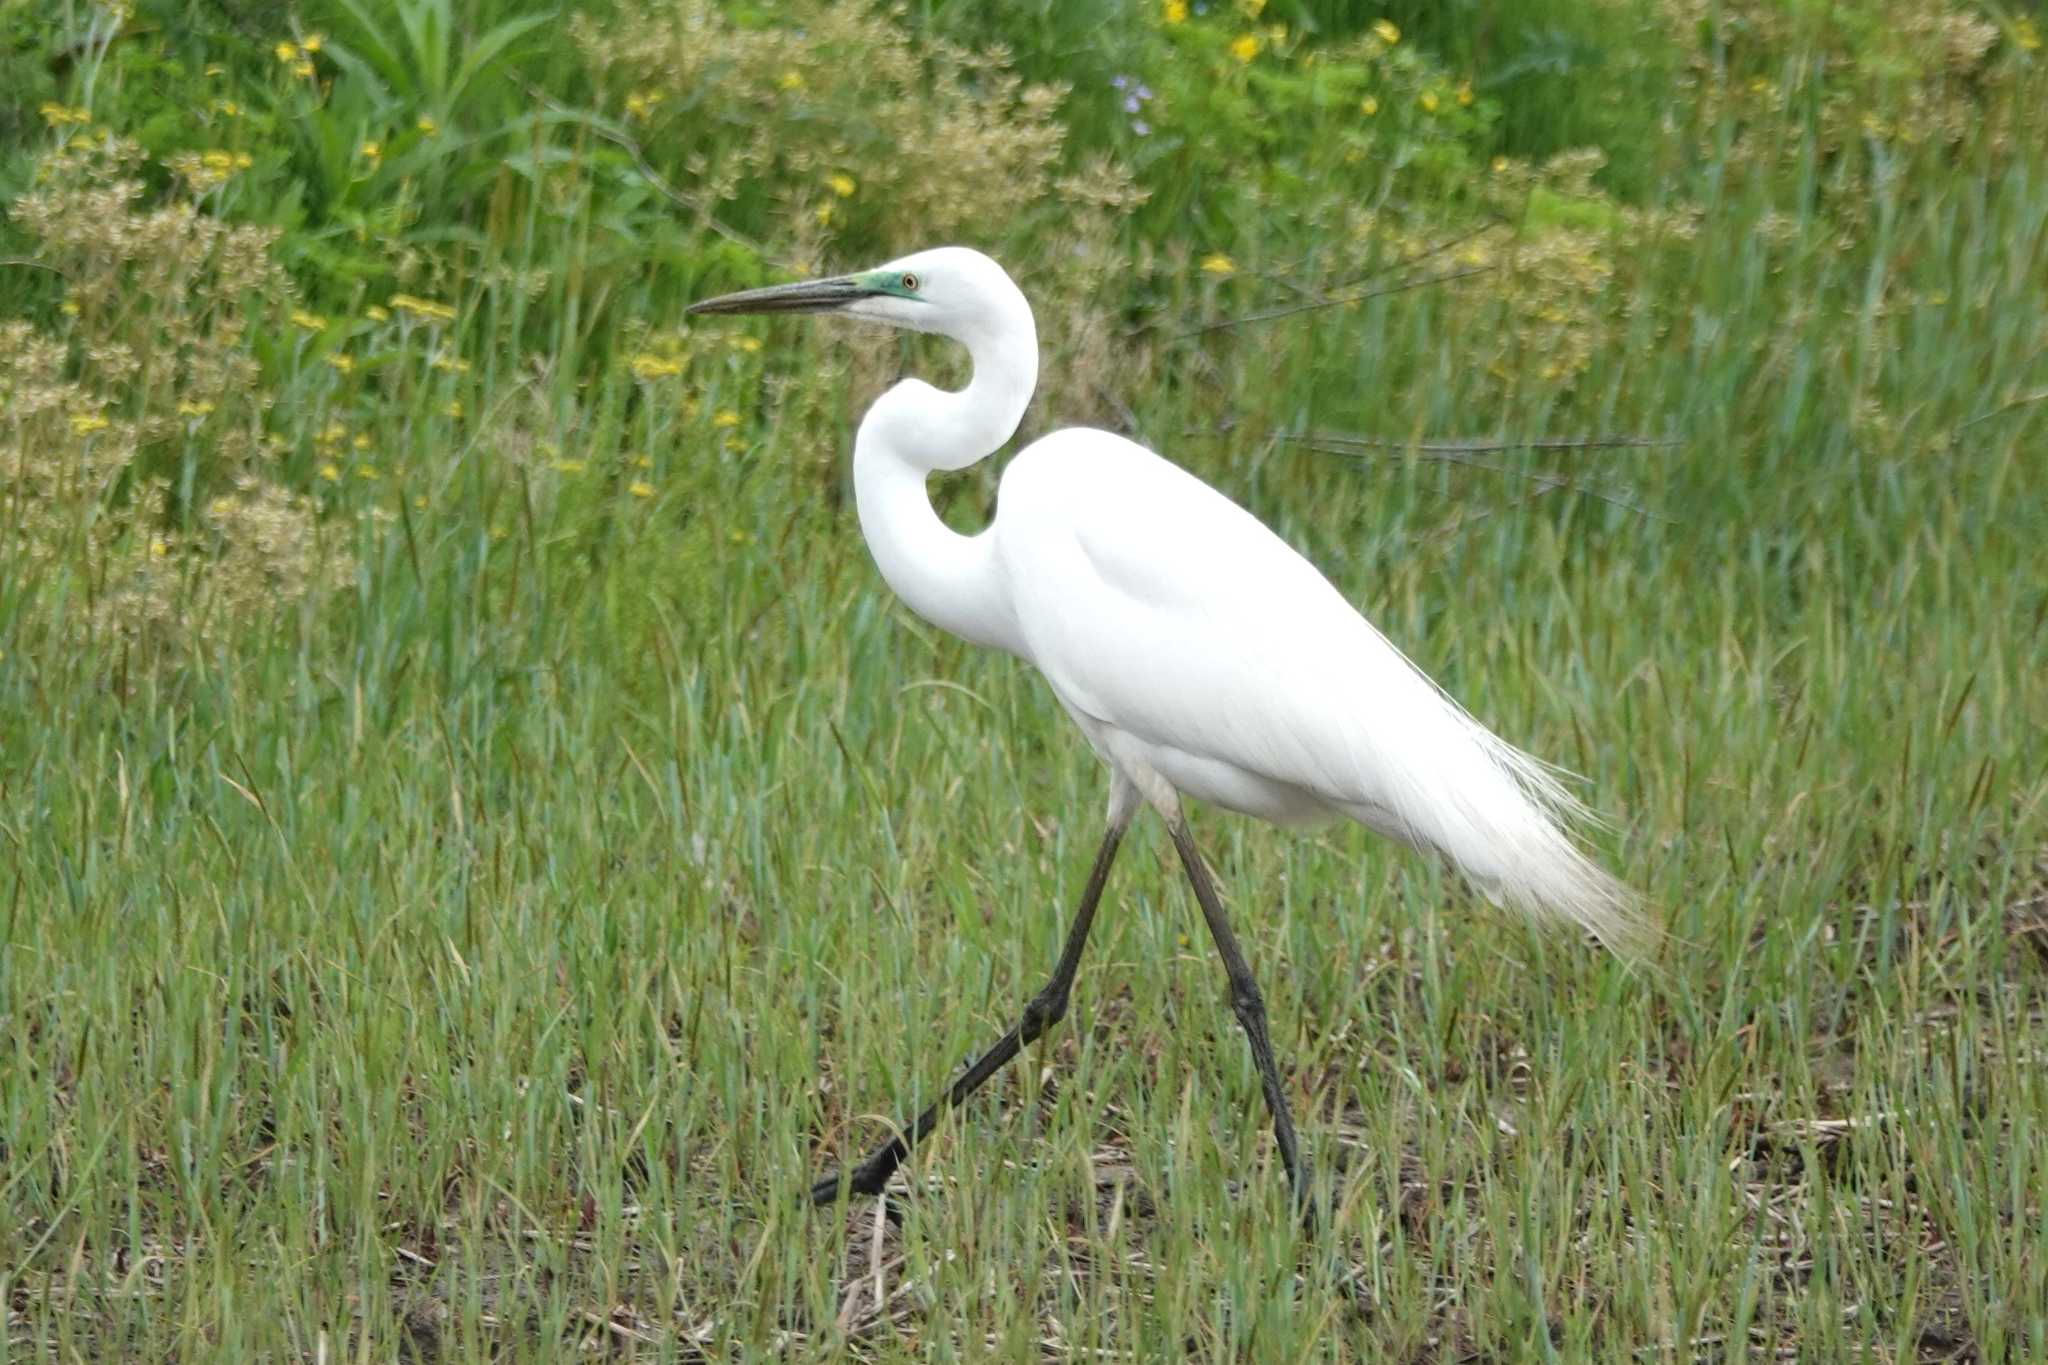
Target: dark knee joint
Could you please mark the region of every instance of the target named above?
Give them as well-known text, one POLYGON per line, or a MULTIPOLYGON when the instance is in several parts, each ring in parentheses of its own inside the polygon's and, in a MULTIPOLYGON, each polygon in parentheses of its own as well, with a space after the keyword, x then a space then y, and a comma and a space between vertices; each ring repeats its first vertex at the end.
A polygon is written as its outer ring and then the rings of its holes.
POLYGON ((1231 1006, 1238 1019, 1248 1029, 1264 1025, 1266 1013, 1261 994, 1253 983, 1232 983, 1230 994, 1231 1006))
POLYGON ((1022 1033, 1025 1039, 1035 1038, 1047 1028, 1059 1022, 1068 1010, 1068 994, 1064 991, 1056 991, 1049 988, 1032 998, 1025 1006, 1022 1021, 1022 1033))

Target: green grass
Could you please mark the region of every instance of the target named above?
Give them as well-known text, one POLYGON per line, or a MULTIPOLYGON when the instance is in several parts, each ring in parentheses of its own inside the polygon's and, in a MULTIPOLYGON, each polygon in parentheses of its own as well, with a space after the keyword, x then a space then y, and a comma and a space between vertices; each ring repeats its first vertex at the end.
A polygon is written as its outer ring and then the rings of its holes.
MULTIPOLYGON (((354 588, 230 642, 159 662, 71 633, 87 584, 0 571, 0 1264, 10 1357, 559 1359, 577 1347, 642 1358, 1486 1360, 2027 1360, 2048 1355, 2048 468, 2040 160, 1994 176, 1909 158, 1846 246, 1822 178, 1674 180, 1662 193, 1699 209, 1689 236, 1614 243, 1613 327, 1568 391, 1485 296, 1430 290, 1150 348, 1143 385, 1111 385, 1136 431, 1275 524, 1422 665, 1506 737, 1575 770, 1616 825, 1601 854, 1659 908, 1672 937, 1657 969, 1632 975, 1585 944, 1513 925, 1426 861, 1351 828, 1290 835, 1208 811, 1194 817, 1262 984, 1308 1152, 1336 1180, 1337 1218, 1317 1244, 1295 1232, 1248 1055, 1170 844, 1144 819, 1117 866, 1068 1020, 917 1150, 897 1225, 871 1201, 813 1213, 798 1196, 933 1095, 1045 979, 1100 830, 1104 774, 1028 670, 943 637, 894 605, 864 554, 843 483, 850 420, 896 363, 938 374, 943 351, 788 323, 695 377, 695 419, 580 362, 624 343, 578 324, 567 253, 540 300, 480 276, 464 287, 475 369, 367 391, 386 479, 342 485, 335 511, 362 510, 354 588), (1272 439, 1308 427, 1399 434, 1647 432, 1670 447, 1507 457, 1500 473, 1401 452, 1353 463, 1272 439), (453 395, 588 464, 572 473, 436 413, 453 395), (1621 490, 1643 513, 1557 487, 1551 474, 1621 490), (554 372, 513 359, 551 325, 554 372), (1341 1305, 1335 1262, 1372 1301, 1363 1319, 1341 1305), (745 413, 729 449, 709 413, 745 413)), ((1240 295, 1176 295, 1169 323, 1251 306, 1302 257, 1280 230, 1238 246, 1240 295)), ((607 281, 604 316, 668 324, 678 282, 652 270, 607 281)), ((303 377, 275 416, 303 462, 328 400, 303 377)), ((994 484, 986 469, 938 486, 950 520, 978 524, 994 484)), ((1063 420, 1052 391, 1030 429, 1063 420)))

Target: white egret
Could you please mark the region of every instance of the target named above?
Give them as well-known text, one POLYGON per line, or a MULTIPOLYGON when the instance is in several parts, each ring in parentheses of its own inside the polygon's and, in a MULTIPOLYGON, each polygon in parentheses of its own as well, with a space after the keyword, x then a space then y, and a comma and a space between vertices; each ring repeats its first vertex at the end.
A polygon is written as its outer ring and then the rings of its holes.
POLYGON ((978 535, 960 535, 941 522, 925 491, 929 474, 973 466, 1011 438, 1035 389, 1038 357, 1034 318, 1025 297, 996 262, 970 248, 948 247, 913 254, 868 272, 739 292, 693 304, 691 314, 834 313, 946 336, 967 346, 973 379, 957 393, 905 378, 872 404, 854 437, 853 473, 860 527, 886 582, 919 616, 952 633, 1034 664, 1111 773, 1105 832, 1051 981, 1025 1005, 1021 1017, 943 1096, 851 1171, 817 1181, 814 1202, 880 1192, 901 1161, 938 1120, 1065 1013, 1081 953, 1119 843, 1141 800, 1162 815, 1224 964, 1231 1004, 1249 1041, 1286 1171, 1305 1212, 1311 1189, 1269 1040, 1262 998, 1189 830, 1183 796, 1286 825, 1348 817, 1415 847, 1438 852, 1497 902, 1587 929, 1614 948, 1635 944, 1645 933, 1634 896, 1578 849, 1569 827, 1584 811, 1539 762, 1491 734, 1416 669, 1305 559, 1229 498, 1149 450, 1105 430, 1061 429, 1029 445, 1003 470, 994 522, 978 535))

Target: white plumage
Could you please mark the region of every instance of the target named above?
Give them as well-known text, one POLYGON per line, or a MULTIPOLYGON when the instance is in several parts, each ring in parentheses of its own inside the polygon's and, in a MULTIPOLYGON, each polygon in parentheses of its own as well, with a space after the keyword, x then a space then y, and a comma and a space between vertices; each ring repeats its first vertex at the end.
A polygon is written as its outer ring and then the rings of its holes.
MULTIPOLYGON (((1446 859, 1497 902, 1588 929, 1614 948, 1633 948, 1647 936, 1633 896, 1576 847, 1570 825, 1586 813, 1542 764, 1488 732, 1413 666, 1307 560, 1226 496, 1136 443, 1097 429, 1062 429, 1026 447, 1003 472, 993 525, 973 537, 946 528, 928 501, 927 476, 979 462, 1012 436, 1037 382, 1037 339, 1029 305, 1004 271, 980 252, 954 247, 919 253, 866 273, 741 293, 697 304, 692 312, 836 312, 949 336, 969 347, 974 377, 957 394, 905 379, 876 400, 855 435, 854 482, 862 531, 886 581, 911 608, 941 628, 1033 663, 1113 773, 1108 834, 1054 979, 949 1095, 956 1102, 1061 1013, 1110 860, 1139 797, 1165 816, 1231 977, 1232 997, 1259 1065, 1283 1158, 1304 1200, 1308 1186, 1265 1030, 1263 1005, 1183 820, 1182 795, 1286 825, 1344 816, 1446 859)), ((851 1188, 874 1193, 940 1112, 936 1104, 854 1172, 851 1188)), ((813 1189, 820 1201, 839 1196, 835 1179, 813 1189)))
POLYGON ((955 395, 909 379, 882 395, 862 423, 855 443, 855 484, 863 532, 888 582, 919 614, 968 639, 1006 649, 1038 667, 1102 758, 1168 815, 1176 793, 1286 825, 1345 815, 1399 840, 1439 852, 1490 896, 1531 914, 1568 920, 1623 948, 1640 937, 1632 897, 1575 847, 1568 824, 1584 812, 1543 766, 1482 728, 1405 659, 1309 562, 1228 497, 1153 452, 1111 433, 1078 427, 1053 432, 1020 452, 1002 474, 994 523, 979 536, 960 536, 937 520, 923 483, 931 471, 972 465, 1011 436, 1036 383, 1036 334, 1027 301, 993 260, 960 247, 906 257, 873 274, 916 280, 918 298, 872 295, 843 311, 953 336, 969 345, 976 366, 970 386, 955 395))
POLYGON ((1182 469, 1109 432, 1070 428, 1033 443, 1004 472, 991 539, 1023 647, 1097 750, 1158 806, 1166 789, 1280 824, 1303 824, 1345 815, 1415 847, 1439 852, 1490 896, 1529 913, 1561 917, 1625 947, 1635 935, 1631 897, 1574 846, 1565 825, 1580 807, 1542 766, 1480 726, 1409 662, 1307 561, 1244 509, 1182 469))

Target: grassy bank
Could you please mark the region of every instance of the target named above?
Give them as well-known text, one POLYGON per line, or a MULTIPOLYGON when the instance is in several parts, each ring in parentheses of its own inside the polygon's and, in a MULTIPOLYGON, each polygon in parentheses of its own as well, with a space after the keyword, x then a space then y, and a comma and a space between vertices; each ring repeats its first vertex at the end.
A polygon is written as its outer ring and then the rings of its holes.
MULTIPOLYGON (((1095 32, 1056 9, 1004 32, 943 4, 831 32, 884 81, 1005 38, 1026 82, 1086 71, 1050 106, 989 76, 888 109, 813 32, 689 5, 564 19, 515 6, 340 8, 265 27, 168 6, 18 42, 0 318, 0 448, 12 473, 0 586, 0 1238, 11 1354, 30 1357, 806 1358, 1629 1359, 2028 1359, 2047 1352, 2048 574, 2048 186, 2033 30, 1985 10, 1937 11, 1968 65, 1882 5, 1830 27, 1758 6, 1706 17, 1638 6, 1569 99, 1508 64, 1544 10, 1430 32, 1422 15, 1138 9, 1095 32), (1104 777, 1034 675, 937 634, 894 605, 861 548, 844 478, 851 422, 897 371, 958 376, 942 346, 797 323, 680 327, 691 295, 912 249, 943 213, 947 232, 998 249, 1039 305, 1048 378, 1023 435, 1086 419, 1153 443, 1263 516, 1494 729, 1575 771, 1614 824, 1601 855, 1660 908, 1672 938, 1658 971, 1632 976, 1583 945, 1514 926, 1425 861, 1349 828, 1296 835, 1196 812, 1268 1001, 1309 1151, 1341 1176, 1332 1248, 1375 1305, 1357 1320, 1291 1225, 1251 1066, 1169 844, 1143 822, 1116 872, 1069 1020, 917 1153, 902 1221, 798 1208, 808 1183, 934 1093, 1044 979, 1098 833, 1104 777), (1606 167, 1555 146, 1626 126, 1594 93, 1673 74, 1656 131, 1612 132, 1606 167), (907 209, 946 136, 1008 200, 907 209), (1658 444, 1594 450, 1439 450, 1430 441, 1621 434, 1658 444), (664 64, 704 14, 730 66, 680 74, 664 64), (237 270, 209 223, 274 232, 237 270), (132 178, 134 199, 21 202, 132 178), (1278 319, 1209 324, 1456 275, 1278 319)), ((995 489, 990 468, 936 486, 954 525, 980 525, 995 489)))

